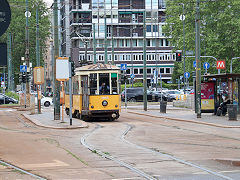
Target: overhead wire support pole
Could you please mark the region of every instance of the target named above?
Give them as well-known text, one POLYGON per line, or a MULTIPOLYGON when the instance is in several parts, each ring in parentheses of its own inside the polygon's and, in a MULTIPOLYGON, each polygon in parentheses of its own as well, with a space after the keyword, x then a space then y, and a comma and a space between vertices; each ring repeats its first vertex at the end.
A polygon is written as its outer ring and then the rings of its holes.
POLYGON ((36 59, 37 61, 36 64, 38 68, 40 65, 40 58, 39 43, 39 18, 38 7, 36 10, 36 59))
POLYGON ((185 9, 184 3, 181 3, 183 7, 183 13, 182 17, 183 25, 183 50, 184 64, 184 78, 183 76, 184 80, 184 95, 186 92, 186 79, 185 74, 186 70, 185 59, 185 16, 184 7, 185 9))
MULTIPOLYGON (((26 34, 25 36, 26 40, 25 38, 26 44, 25 57, 27 68, 28 69, 30 69, 29 64, 29 24, 28 20, 29 16, 28 18, 29 15, 30 17, 29 8, 28 0, 26 0, 26 10, 25 14, 26 18, 26 34)), ((29 83, 27 80, 26 85, 26 94, 29 94, 30 90, 29 89, 29 83)))
POLYGON ((12 55, 11 50, 11 33, 8 33, 7 49, 8 61, 8 90, 11 91, 13 90, 13 86, 11 85, 13 85, 12 81, 13 83, 12 68, 12 57, 11 53, 12 55))
POLYGON ((54 120, 60 120, 60 85, 59 81, 56 80, 56 59, 58 58, 59 54, 58 34, 58 9, 57 0, 54 0, 54 63, 54 82, 55 86, 54 91, 54 120))
POLYGON ((114 45, 113 32, 113 24, 111 27, 112 37, 111 35, 112 47, 112 64, 114 64, 114 58, 115 60, 114 55, 114 45))
POLYGON ((144 11, 143 14, 143 36, 144 34, 143 43, 143 54, 144 66, 143 71, 144 75, 143 79, 144 91, 144 98, 143 96, 144 104, 144 111, 147 111, 147 79, 146 64, 146 11, 144 11))
POLYGON ((104 25, 105 31, 104 46, 104 57, 105 55, 104 60, 104 64, 107 64, 108 62, 107 46, 107 24, 106 13, 106 9, 103 10, 105 10, 104 15, 104 25))
POLYGON ((196 37, 195 44, 196 66, 196 98, 197 118, 201 118, 201 68, 200 51, 200 0, 197 0, 196 3, 196 23, 195 21, 196 29, 196 37))
POLYGON ((96 64, 96 41, 95 28, 95 23, 93 23, 93 59, 94 59, 93 63, 96 64))

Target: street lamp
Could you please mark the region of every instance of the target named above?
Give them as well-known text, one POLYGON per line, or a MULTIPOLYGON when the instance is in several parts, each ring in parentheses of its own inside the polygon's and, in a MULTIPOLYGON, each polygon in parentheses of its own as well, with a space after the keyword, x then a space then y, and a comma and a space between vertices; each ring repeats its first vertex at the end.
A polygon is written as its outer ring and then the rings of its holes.
POLYGON ((184 7, 184 3, 180 3, 180 6, 181 4, 183 9, 183 13, 180 17, 180 21, 181 19, 183 23, 183 50, 184 64, 184 95, 186 91, 185 81, 186 83, 185 72, 185 16, 184 7))
POLYGON ((231 74, 232 72, 232 60, 236 59, 240 59, 240 57, 234 57, 231 59, 230 72, 231 74))

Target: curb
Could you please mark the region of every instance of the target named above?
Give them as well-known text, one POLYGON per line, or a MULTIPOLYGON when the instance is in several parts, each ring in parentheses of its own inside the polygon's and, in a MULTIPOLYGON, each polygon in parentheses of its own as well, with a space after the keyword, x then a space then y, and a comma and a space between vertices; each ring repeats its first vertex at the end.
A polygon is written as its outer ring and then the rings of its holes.
POLYGON ((84 125, 79 126, 75 126, 73 127, 69 125, 66 127, 59 127, 47 125, 43 124, 37 120, 31 117, 29 117, 31 116, 25 113, 21 113, 21 115, 22 115, 27 119, 33 123, 34 125, 45 128, 56 129, 67 130, 74 129, 87 128, 89 127, 87 123, 83 122, 81 123, 84 125))
POLYGON ((218 124, 204 122, 198 121, 188 120, 176 118, 174 118, 162 116, 151 115, 138 112, 128 111, 126 112, 129 113, 140 115, 151 117, 158 118, 162 118, 170 120, 185 122, 198 124, 211 126, 221 128, 240 128, 240 126, 226 126, 218 124))

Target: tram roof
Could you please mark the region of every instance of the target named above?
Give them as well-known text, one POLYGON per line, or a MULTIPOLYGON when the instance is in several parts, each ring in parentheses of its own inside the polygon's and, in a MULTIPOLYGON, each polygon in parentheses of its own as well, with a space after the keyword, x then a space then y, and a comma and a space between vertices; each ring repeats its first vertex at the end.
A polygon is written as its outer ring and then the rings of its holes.
POLYGON ((76 68, 75 70, 76 72, 83 71, 91 71, 106 70, 120 70, 120 68, 114 65, 108 64, 96 63, 98 64, 93 64, 80 67, 76 68))

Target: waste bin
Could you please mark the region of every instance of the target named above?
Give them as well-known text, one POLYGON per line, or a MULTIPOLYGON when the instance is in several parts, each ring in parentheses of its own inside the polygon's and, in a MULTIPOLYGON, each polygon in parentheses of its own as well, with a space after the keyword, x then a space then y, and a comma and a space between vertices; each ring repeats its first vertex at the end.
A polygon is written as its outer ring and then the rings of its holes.
POLYGON ((237 120, 237 104, 227 104, 227 108, 229 120, 237 120))
POLYGON ((160 101, 160 113, 166 113, 166 111, 167 101, 160 101))

